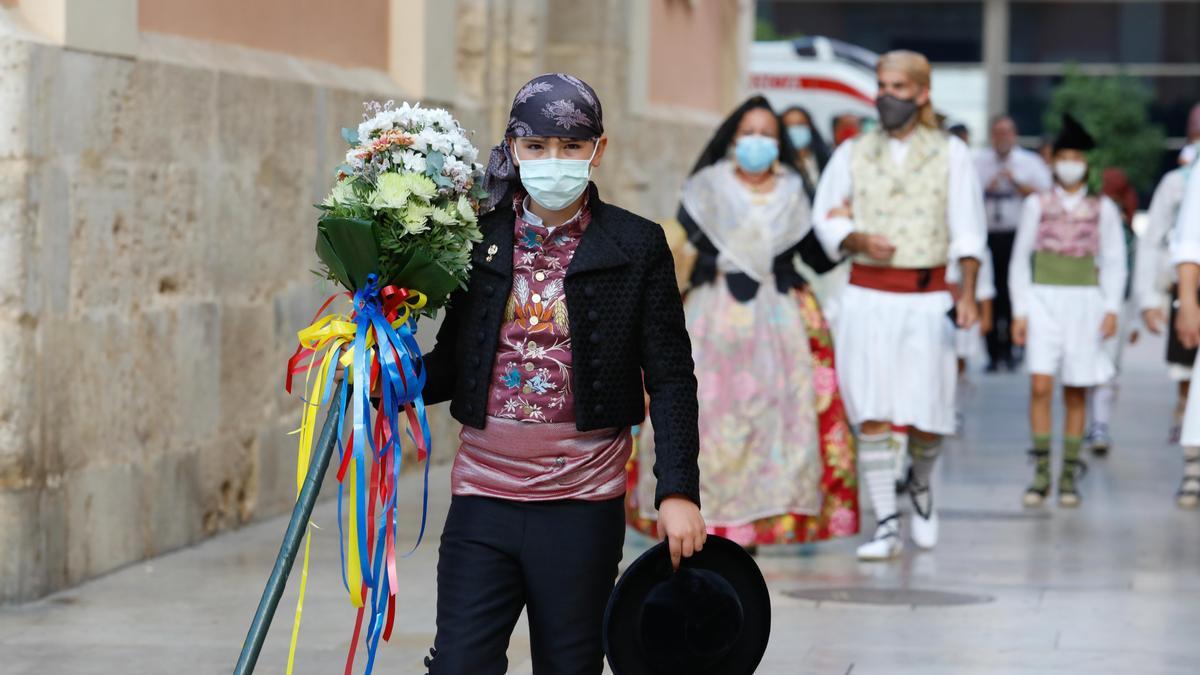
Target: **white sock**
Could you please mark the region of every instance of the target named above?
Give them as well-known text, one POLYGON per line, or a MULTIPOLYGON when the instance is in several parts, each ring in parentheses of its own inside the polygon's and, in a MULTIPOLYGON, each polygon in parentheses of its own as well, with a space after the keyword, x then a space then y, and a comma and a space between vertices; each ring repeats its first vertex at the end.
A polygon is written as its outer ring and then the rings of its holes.
POLYGON ((1114 380, 1104 384, 1093 387, 1088 390, 1088 411, 1092 426, 1103 425, 1107 427, 1111 421, 1113 404, 1116 397, 1116 385, 1114 380))
POLYGON ((894 468, 897 451, 895 445, 891 441, 891 434, 886 432, 881 434, 860 434, 858 440, 858 451, 861 473, 865 484, 878 522, 894 516, 897 512, 894 468))

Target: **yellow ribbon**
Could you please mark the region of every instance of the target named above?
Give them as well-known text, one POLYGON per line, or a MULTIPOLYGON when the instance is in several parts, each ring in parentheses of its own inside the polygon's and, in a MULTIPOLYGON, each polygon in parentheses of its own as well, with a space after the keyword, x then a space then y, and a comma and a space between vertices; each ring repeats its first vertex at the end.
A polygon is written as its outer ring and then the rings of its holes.
MULTIPOLYGON (((302 404, 302 418, 300 426, 296 431, 299 435, 296 475, 297 498, 302 488, 312 459, 312 448, 316 430, 316 423, 330 367, 333 363, 335 354, 343 352, 338 360, 349 375, 353 362, 353 348, 343 345, 352 345, 357 331, 356 323, 345 314, 329 314, 318 319, 297 333, 300 344, 307 349, 322 353, 315 380, 311 378, 316 359, 310 360, 305 376, 304 390, 309 394, 302 404)), ((351 602, 357 609, 363 606, 361 571, 358 564, 360 543, 357 536, 357 509, 351 508, 349 512, 346 564, 346 574, 351 602)), ((310 529, 306 535, 305 552, 301 572, 301 579, 288 657, 287 675, 292 675, 310 564, 311 534, 310 529)), ((390 323, 396 329, 409 320, 414 312, 424 308, 429 300, 426 295, 416 291, 409 291, 409 296, 399 305, 397 318, 390 323)), ((356 466, 347 470, 349 503, 357 504, 356 466)), ((374 331, 369 331, 366 337, 366 346, 369 350, 376 344, 374 331)))

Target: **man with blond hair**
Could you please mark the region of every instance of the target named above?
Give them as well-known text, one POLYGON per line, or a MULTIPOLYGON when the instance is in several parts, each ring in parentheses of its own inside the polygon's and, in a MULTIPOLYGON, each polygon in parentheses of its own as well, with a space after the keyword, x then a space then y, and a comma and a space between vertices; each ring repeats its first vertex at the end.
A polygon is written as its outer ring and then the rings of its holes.
POLYGON ((956 382, 955 327, 971 327, 978 319, 974 285, 987 240, 981 193, 968 147, 940 130, 930 99, 930 66, 925 56, 909 51, 895 51, 882 55, 877 66, 879 127, 840 146, 821 177, 814 204, 816 234, 830 257, 853 256, 851 275, 834 331, 841 386, 851 420, 859 426, 860 475, 865 479, 878 522, 872 540, 857 549, 860 560, 892 559, 902 550, 893 478, 895 455, 900 445, 892 429, 907 429, 912 468, 909 490, 914 509, 910 535, 919 548, 932 548, 938 540, 938 522, 929 483, 943 436, 955 432, 954 402, 956 382), (956 300, 945 280, 947 263, 958 263, 961 273, 956 300))

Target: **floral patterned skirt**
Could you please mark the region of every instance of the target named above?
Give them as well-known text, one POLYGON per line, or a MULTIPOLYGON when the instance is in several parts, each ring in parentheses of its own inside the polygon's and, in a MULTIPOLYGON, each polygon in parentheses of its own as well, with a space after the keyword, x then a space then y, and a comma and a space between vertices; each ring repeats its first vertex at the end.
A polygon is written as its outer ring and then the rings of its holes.
MULTIPOLYGON (((699 381, 701 447, 700 452, 702 511, 711 532, 743 545, 804 543, 857 534, 859 522, 855 451, 851 431, 838 389, 831 334, 815 297, 807 288, 783 296, 766 284, 751 303, 738 303, 721 281, 691 291, 685 304, 699 381)), ((627 518, 630 525, 649 536, 657 536, 654 505, 653 430, 648 424, 640 428, 634 453, 628 465, 627 518)))

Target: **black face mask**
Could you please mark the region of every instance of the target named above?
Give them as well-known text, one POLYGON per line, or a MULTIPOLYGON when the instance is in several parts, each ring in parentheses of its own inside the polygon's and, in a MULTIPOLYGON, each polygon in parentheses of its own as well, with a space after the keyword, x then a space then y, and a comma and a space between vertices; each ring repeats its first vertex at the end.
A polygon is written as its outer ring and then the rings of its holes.
POLYGON ((895 131, 907 125, 917 112, 918 106, 915 100, 909 99, 901 99, 889 94, 881 96, 876 99, 876 107, 879 114, 881 126, 888 131, 895 131))

